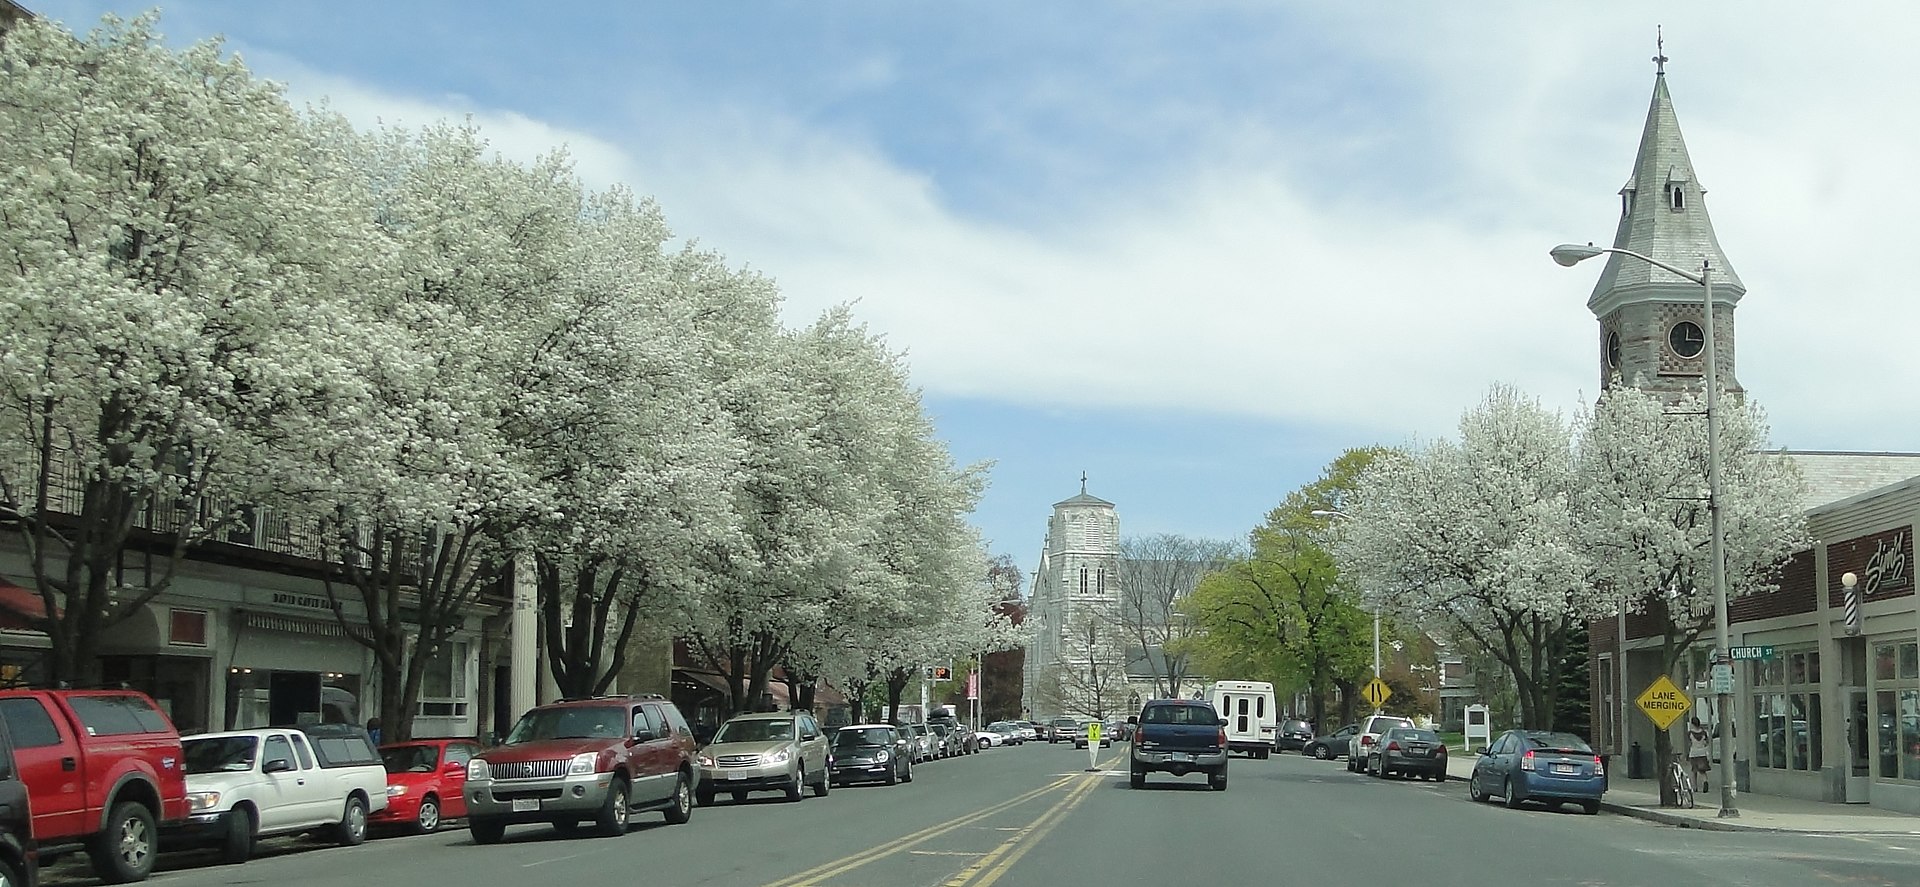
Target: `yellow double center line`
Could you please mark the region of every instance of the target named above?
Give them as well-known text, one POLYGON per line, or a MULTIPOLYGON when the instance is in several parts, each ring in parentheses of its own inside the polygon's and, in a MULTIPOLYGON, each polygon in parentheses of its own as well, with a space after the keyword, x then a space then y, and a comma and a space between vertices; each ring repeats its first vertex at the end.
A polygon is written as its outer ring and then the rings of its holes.
POLYGON ((765 887, 797 887, 840 875, 881 859, 901 853, 937 837, 947 834, 1069 786, 1076 778, 1082 781, 1033 822, 947 882, 948 887, 964 887, 984 873, 984 878, 973 883, 983 887, 998 879, 1024 853, 1030 842, 1042 836, 1100 781, 1096 774, 1082 777, 1066 776, 1041 787, 951 821, 900 837, 888 842, 770 883, 765 887))

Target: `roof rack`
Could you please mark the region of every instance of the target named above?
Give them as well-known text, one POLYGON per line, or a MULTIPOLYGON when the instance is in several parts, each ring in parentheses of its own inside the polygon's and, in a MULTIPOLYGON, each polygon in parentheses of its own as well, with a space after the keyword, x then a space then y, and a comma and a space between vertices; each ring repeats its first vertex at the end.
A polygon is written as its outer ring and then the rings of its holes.
POLYGON ((564 697, 554 700, 551 704, 567 702, 580 702, 602 700, 665 700, 666 697, 656 693, 633 693, 631 694, 611 694, 592 696, 576 696, 564 697))

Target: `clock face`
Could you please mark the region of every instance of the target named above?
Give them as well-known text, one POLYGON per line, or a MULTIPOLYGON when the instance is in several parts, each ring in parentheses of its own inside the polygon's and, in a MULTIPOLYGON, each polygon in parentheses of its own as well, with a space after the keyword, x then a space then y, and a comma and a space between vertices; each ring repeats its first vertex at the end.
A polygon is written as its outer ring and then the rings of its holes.
POLYGON ((1618 332, 1609 331, 1606 342, 1606 360, 1609 368, 1619 368, 1621 360, 1621 342, 1618 332))
POLYGON ((1684 358, 1692 358, 1698 356, 1704 348, 1704 339, 1703 332, 1699 325, 1691 321, 1681 321, 1672 327, 1669 334, 1669 344, 1674 352, 1684 358))

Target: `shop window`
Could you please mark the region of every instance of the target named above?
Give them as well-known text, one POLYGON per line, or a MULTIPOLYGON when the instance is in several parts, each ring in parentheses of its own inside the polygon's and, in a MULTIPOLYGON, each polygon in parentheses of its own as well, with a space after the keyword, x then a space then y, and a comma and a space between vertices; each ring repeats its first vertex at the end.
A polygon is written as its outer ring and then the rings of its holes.
POLYGON ((168 641, 170 645, 204 647, 208 645, 207 627, 208 621, 208 612, 204 610, 169 608, 169 630, 168 641))
POLYGON ((1783 651, 1774 659, 1757 661, 1752 664, 1753 684, 1757 691, 1750 697, 1754 731, 1753 766, 1770 769, 1810 771, 1820 769, 1822 736, 1819 713, 1818 652, 1813 650, 1783 651))
POLYGON ((448 641, 442 643, 429 659, 423 675, 420 695, 424 699, 464 699, 467 693, 466 683, 467 643, 448 641))
POLYGON ((1920 690, 1906 689, 1900 691, 1899 721, 1901 778, 1909 780, 1920 780, 1920 690))
POLYGON ((1875 732, 1876 740, 1876 777, 1891 779, 1898 778, 1899 742, 1900 729, 1893 691, 1879 691, 1875 693, 1877 728, 1875 732))

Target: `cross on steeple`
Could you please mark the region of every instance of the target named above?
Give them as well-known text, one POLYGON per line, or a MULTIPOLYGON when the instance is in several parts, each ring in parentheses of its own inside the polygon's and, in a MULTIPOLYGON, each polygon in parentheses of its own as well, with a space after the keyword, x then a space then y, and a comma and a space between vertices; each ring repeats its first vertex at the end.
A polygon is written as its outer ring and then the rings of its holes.
POLYGON ((1080 493, 1085 495, 1087 491, 1086 487, 1087 481, 1087 473, 1083 470, 1080 480, 1081 488, 1080 493))
POLYGON ((1664 55, 1663 42, 1663 35, 1661 31, 1661 26, 1656 25, 1656 55, 1652 59, 1656 64, 1656 73, 1660 75, 1664 75, 1664 65, 1669 59, 1664 55))

